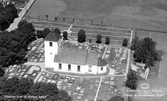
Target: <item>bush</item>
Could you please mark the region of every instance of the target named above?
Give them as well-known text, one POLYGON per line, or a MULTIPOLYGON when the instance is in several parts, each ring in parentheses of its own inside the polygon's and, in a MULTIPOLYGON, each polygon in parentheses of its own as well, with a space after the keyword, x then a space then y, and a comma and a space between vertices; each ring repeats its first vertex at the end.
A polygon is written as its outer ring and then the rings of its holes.
POLYGON ((68 35, 67 31, 64 31, 63 34, 63 38, 64 36, 63 40, 68 40, 67 35, 68 37, 68 35))
POLYGON ((43 36, 44 38, 50 33, 50 29, 48 28, 44 28, 43 32, 43 36))
POLYGON ((86 41, 86 35, 84 30, 82 28, 78 33, 78 42, 83 43, 86 41))
POLYGON ((60 35, 61 35, 61 31, 57 28, 55 28, 54 31, 54 33, 56 33, 60 35))
POLYGON ((101 33, 100 35, 99 33, 96 38, 97 38, 96 43, 98 44, 103 43, 101 41, 102 37, 101 33))
POLYGON ((124 39, 122 45, 123 46, 127 47, 128 45, 128 39, 124 39))

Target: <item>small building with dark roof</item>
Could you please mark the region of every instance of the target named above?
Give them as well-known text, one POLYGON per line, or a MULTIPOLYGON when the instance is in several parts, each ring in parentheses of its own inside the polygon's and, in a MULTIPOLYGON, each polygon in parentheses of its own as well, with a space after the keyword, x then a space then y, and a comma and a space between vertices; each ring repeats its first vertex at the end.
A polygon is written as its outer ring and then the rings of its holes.
MULTIPOLYGON (((67 40, 64 41, 58 34, 53 33, 49 33, 44 40, 45 40, 45 67, 54 68, 54 71, 58 71, 65 72, 84 74, 86 73, 95 74, 100 74, 105 73, 107 70, 107 62, 99 56, 99 55, 98 51, 90 51, 90 49, 89 45, 82 44, 82 45, 78 43, 73 43, 67 40)), ((95 50, 97 49, 93 49, 93 46, 92 49, 95 50)))

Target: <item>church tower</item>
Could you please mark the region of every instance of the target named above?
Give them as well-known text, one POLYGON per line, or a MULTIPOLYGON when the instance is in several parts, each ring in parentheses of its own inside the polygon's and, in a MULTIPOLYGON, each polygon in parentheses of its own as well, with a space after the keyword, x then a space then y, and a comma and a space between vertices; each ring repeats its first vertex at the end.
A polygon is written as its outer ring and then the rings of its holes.
POLYGON ((45 38, 44 40, 44 44, 45 48, 44 47, 45 51, 45 67, 48 67, 53 66, 54 58, 58 51, 59 45, 58 47, 60 37, 61 36, 57 33, 50 32, 45 38))

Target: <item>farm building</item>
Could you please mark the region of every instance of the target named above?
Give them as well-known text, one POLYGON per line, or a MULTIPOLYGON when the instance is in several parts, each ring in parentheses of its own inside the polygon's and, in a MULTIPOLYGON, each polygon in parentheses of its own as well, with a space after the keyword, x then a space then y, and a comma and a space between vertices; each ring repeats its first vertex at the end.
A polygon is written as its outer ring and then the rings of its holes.
POLYGON ((60 35, 51 32, 46 36, 44 40, 45 50, 45 67, 53 68, 55 72, 56 71, 72 73, 85 74, 87 73, 92 74, 102 74, 106 72, 107 70, 107 62, 100 57, 98 48, 96 49, 88 44, 78 43, 77 41, 63 40, 62 39, 60 35))

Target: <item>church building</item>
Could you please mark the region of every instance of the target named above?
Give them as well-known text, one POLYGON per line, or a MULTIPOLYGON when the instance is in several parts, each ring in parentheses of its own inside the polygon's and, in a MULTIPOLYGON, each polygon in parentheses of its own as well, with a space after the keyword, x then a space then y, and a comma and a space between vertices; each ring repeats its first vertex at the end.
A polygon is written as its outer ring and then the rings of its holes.
POLYGON ((80 43, 76 42, 78 41, 70 40, 63 40, 63 39, 59 34, 51 32, 46 36, 44 40, 45 52, 45 67, 54 69, 54 71, 70 73, 85 74, 101 74, 106 73, 107 69, 107 62, 99 56, 98 47, 97 50, 93 50, 93 47, 90 46, 90 44, 80 43))

